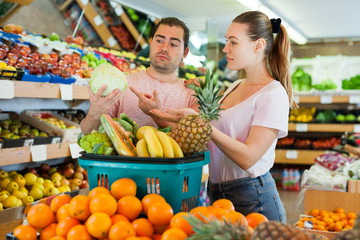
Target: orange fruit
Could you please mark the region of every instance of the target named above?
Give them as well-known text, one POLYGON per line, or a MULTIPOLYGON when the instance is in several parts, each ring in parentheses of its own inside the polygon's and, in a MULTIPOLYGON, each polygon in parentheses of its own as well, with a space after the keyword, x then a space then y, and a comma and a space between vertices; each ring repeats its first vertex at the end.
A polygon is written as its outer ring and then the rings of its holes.
POLYGON ((133 221, 132 224, 136 232, 136 236, 152 237, 150 236, 152 236, 154 232, 154 228, 152 224, 148 219, 144 218, 138 218, 133 221))
POLYGON ((112 195, 104 193, 99 193, 91 198, 90 201, 89 206, 91 214, 92 213, 99 212, 103 212, 109 215, 110 216, 114 215, 117 209, 117 203, 115 199, 112 195))
POLYGON ((61 206, 69 203, 72 198, 69 195, 65 194, 61 194, 63 195, 59 195, 54 198, 51 202, 50 207, 52 211, 56 213, 61 206))
POLYGON ((166 231, 166 230, 171 228, 170 225, 171 224, 160 226, 162 225, 154 225, 153 223, 154 231, 154 235, 157 234, 161 234, 166 231))
POLYGON ((248 225, 248 223, 246 217, 242 214, 238 212, 234 211, 231 211, 229 212, 224 215, 225 219, 229 220, 228 221, 228 222, 232 222, 234 225, 237 221, 240 225, 244 225, 244 226, 248 225))
POLYGON ((161 225, 161 226, 169 224, 174 214, 173 211, 172 207, 167 203, 165 202, 156 202, 149 207, 148 212, 148 218, 152 224, 153 223, 155 225, 161 225))
POLYGON ((341 220, 339 216, 338 215, 334 215, 330 217, 335 221, 333 222, 337 222, 341 220))
POLYGON ((342 222, 335 222, 333 227, 333 231, 338 232, 342 230, 343 228, 342 224, 340 223, 342 222))
POLYGON ((129 219, 131 221, 137 218, 140 214, 142 210, 142 205, 140 200, 136 197, 131 195, 128 195, 123 197, 118 201, 117 206, 117 213, 123 215, 129 219))
POLYGON ((349 219, 348 222, 348 224, 352 227, 354 227, 355 219, 349 219))
POLYGON ((255 229, 256 226, 263 222, 268 222, 268 219, 263 214, 257 213, 251 213, 247 215, 246 218, 248 222, 248 224, 251 228, 255 229))
POLYGON ((154 234, 153 236, 153 240, 161 240, 162 235, 160 234, 154 234))
POLYGON ((315 217, 319 216, 320 211, 317 209, 312 209, 310 213, 311 216, 315 217))
POLYGON ((88 196, 89 198, 90 199, 96 195, 101 193, 110 194, 111 194, 109 190, 108 189, 104 187, 99 186, 94 188, 89 192, 88 196))
POLYGON ((103 238, 107 237, 112 224, 110 217, 108 214, 101 212, 96 212, 91 215, 87 220, 85 224, 86 227, 88 231, 93 237, 98 238, 103 238))
POLYGON ((69 204, 69 212, 70 216, 82 221, 86 220, 90 215, 91 214, 90 212, 89 203, 90 201, 88 197, 84 195, 78 195, 73 198, 72 199, 69 204))
POLYGON ((178 228, 185 232, 187 235, 188 236, 192 235, 194 232, 192 229, 192 227, 188 222, 185 217, 190 215, 190 213, 182 212, 178 212, 180 213, 175 214, 172 218, 170 222, 170 227, 173 228, 178 228))
POLYGON ((357 216, 356 215, 354 212, 348 212, 347 215, 347 219, 356 219, 357 216))
POLYGON ((54 217, 53 213, 51 209, 48 205, 42 203, 38 203, 30 208, 27 214, 27 220, 32 227, 42 229, 49 225, 53 222, 54 217))
POLYGON ((215 201, 212 205, 214 207, 216 207, 224 209, 230 211, 235 211, 235 208, 233 204, 230 200, 226 199, 219 199, 215 201))
POLYGON ((345 212, 344 208, 337 208, 335 211, 335 213, 345 213, 345 212))
POLYGON ((126 238, 126 240, 141 240, 141 238, 136 236, 133 236, 126 238))
POLYGON ((50 239, 48 240, 66 240, 66 238, 61 236, 55 236, 50 239))
MULTIPOLYGON (((213 221, 211 220, 216 220, 216 219, 222 222, 224 221, 224 216, 228 211, 222 208, 209 206, 208 208, 207 206, 207 212, 205 214, 204 218, 213 221)), ((204 221, 207 222, 207 220, 204 221)))
POLYGON ((110 228, 109 235, 109 240, 124 240, 129 237, 134 236, 136 236, 136 232, 133 226, 130 222, 122 221, 116 223, 110 228))
POLYGON ((139 239, 142 240, 154 240, 152 238, 148 237, 140 236, 139 239))
POLYGON ((183 240, 187 238, 188 237, 185 232, 180 229, 176 228, 172 228, 167 230, 162 234, 161 240, 183 240))
POLYGON ((56 214, 56 218, 57 222, 60 222, 61 220, 67 218, 65 217, 70 217, 69 210, 69 204, 64 204, 66 205, 61 206, 58 210, 56 214))
POLYGON ((116 223, 117 222, 121 221, 125 221, 129 222, 129 220, 124 215, 118 214, 113 214, 115 215, 111 216, 112 225, 116 223))
POLYGON ((55 236, 56 236, 56 228, 57 224, 55 223, 53 223, 49 225, 41 231, 40 236, 40 240, 48 240, 55 236))
POLYGON ((127 195, 136 196, 136 192, 137 188, 135 181, 129 178, 121 178, 112 183, 110 190, 111 194, 118 200, 127 195))
POLYGON ((319 213, 319 215, 323 217, 324 218, 325 217, 329 217, 329 212, 325 210, 321 210, 319 213))
POLYGON ((166 202, 165 198, 158 194, 152 193, 151 193, 144 196, 141 201, 143 210, 143 213, 147 215, 148 210, 151 205, 156 202, 166 202))
POLYGON ((342 220, 347 219, 347 215, 343 212, 337 213, 338 217, 339 215, 340 220, 342 220))
POLYGON ((79 220, 75 218, 71 217, 68 217, 58 222, 56 229, 56 234, 57 236, 61 236, 66 237, 70 229, 75 226, 80 224, 79 220))
POLYGON ((66 240, 91 240, 93 239, 91 235, 89 233, 84 225, 77 225, 72 228, 71 228, 67 234, 66 240))
POLYGON ((204 221, 204 216, 208 214, 207 213, 208 209, 207 208, 203 206, 198 206, 200 207, 196 207, 191 210, 190 211, 189 213, 193 215, 202 221, 204 221))
POLYGON ((18 240, 36 240, 37 238, 37 233, 35 229, 32 226, 28 225, 19 225, 14 229, 13 234, 18 240))

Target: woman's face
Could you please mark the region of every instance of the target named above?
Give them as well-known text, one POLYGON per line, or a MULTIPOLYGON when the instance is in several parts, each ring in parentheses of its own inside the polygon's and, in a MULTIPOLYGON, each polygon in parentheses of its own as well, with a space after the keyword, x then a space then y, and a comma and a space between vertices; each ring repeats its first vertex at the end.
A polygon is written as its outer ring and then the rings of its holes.
POLYGON ((255 48, 255 41, 252 41, 247 34, 247 28, 248 28, 247 24, 241 23, 231 23, 227 31, 225 36, 227 40, 227 42, 223 50, 224 53, 226 53, 226 59, 228 63, 227 67, 231 70, 235 70, 244 69, 250 64, 255 61, 254 57, 256 56, 254 52, 255 48))

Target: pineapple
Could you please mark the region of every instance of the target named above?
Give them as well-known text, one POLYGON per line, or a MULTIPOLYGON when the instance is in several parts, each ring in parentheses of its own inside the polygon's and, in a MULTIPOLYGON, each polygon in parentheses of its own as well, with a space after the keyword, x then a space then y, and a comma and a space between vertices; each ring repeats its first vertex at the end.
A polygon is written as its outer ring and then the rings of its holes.
POLYGON ((255 229, 252 238, 252 240, 306 240, 321 239, 314 235, 310 235, 306 233, 292 225, 279 222, 275 221, 268 221, 270 222, 265 222, 258 225, 255 229))
POLYGON ((211 126, 209 122, 212 120, 217 120, 219 117, 219 113, 221 109, 218 103, 220 96, 218 95, 220 88, 218 85, 218 74, 216 71, 212 77, 210 71, 207 71, 204 82, 200 81, 199 86, 195 84, 190 84, 187 86, 195 91, 195 96, 198 100, 199 108, 199 115, 189 115, 181 119, 173 133, 171 135, 179 144, 185 156, 189 156, 207 149, 207 145, 212 132, 211 126))
POLYGON ((187 238, 187 240, 251 240, 251 234, 246 226, 243 226, 239 224, 234 225, 230 222, 225 221, 221 222, 217 220, 208 221, 207 224, 194 216, 190 215, 186 219, 193 228, 194 234, 187 238))
POLYGON ((358 214, 358 216, 353 227, 353 229, 345 231, 343 231, 337 234, 334 238, 334 240, 360 240, 360 214, 358 214))

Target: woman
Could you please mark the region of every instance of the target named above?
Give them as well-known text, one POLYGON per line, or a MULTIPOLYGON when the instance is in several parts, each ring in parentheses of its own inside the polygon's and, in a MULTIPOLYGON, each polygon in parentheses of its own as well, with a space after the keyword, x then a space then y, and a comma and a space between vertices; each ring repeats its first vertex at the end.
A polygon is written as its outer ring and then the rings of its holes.
MULTIPOLYGON (((286 214, 274 181, 269 171, 274 164, 275 156, 275 148, 277 139, 287 136, 289 106, 295 106, 292 97, 292 88, 289 70, 289 63, 290 43, 286 30, 281 24, 281 19, 270 19, 260 11, 250 11, 237 16, 232 22, 226 33, 227 42, 223 50, 226 55, 229 70, 238 70, 243 69, 246 73, 246 78, 234 82, 227 90, 221 100, 223 110, 218 121, 212 122, 212 133, 209 145, 211 160, 209 165, 210 173, 208 188, 208 194, 211 202, 224 197, 232 201, 237 211, 245 215, 254 212, 262 213, 270 220, 286 222, 286 214)), ((168 110, 167 115, 155 110, 158 115, 170 119, 169 113, 179 117, 193 112, 188 109, 168 110)))

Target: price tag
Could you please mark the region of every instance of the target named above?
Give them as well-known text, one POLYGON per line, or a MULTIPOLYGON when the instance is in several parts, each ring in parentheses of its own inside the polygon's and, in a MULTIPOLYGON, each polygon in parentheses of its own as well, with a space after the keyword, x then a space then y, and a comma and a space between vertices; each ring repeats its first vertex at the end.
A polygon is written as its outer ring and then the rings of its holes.
POLYGON ((0 80, 0 99, 10 99, 14 98, 14 81, 4 80, 0 80))
POLYGON ((1 142, 0 145, 0 150, 2 148, 3 142, 1 142))
POLYGON ((110 46, 113 47, 115 44, 116 46, 117 41, 113 38, 115 37, 110 36, 112 37, 109 37, 107 41, 110 46))
POLYGON ((81 0, 81 2, 84 6, 84 7, 88 4, 88 0, 81 0))
POLYGON ((66 84, 60 84, 60 88, 61 98, 63 100, 73 100, 73 96, 72 85, 66 84))
POLYGON ((332 96, 328 96, 324 95, 326 96, 321 96, 320 99, 320 103, 325 104, 331 104, 332 102, 332 96))
POLYGON ((203 174, 205 174, 205 175, 209 173, 209 166, 208 165, 209 164, 203 166, 203 174))
POLYGON ((26 139, 24 142, 24 146, 32 146, 34 142, 34 139, 26 139))
POLYGON ((354 132, 360 132, 360 124, 354 124, 354 132))
POLYGON ((129 69, 130 68, 131 69, 135 69, 136 68, 136 64, 134 63, 130 63, 129 69))
POLYGON ((101 25, 103 23, 102 19, 98 14, 95 18, 94 16, 94 21, 97 26, 101 25))
POLYGON ((350 95, 349 98, 349 103, 352 104, 356 104, 360 103, 360 96, 358 95, 350 95))
POLYGON ((35 162, 39 161, 43 161, 47 160, 47 150, 46 145, 37 145, 35 146, 31 146, 30 149, 32 157, 32 161, 35 162))
POLYGON ((70 152, 73 159, 76 158, 77 158, 81 156, 80 152, 85 151, 76 143, 71 143, 73 144, 69 144, 70 152))
POLYGON ((296 131, 299 132, 307 132, 308 130, 307 131, 308 127, 308 124, 303 123, 300 123, 296 124, 296 131))
POLYGON ((52 144, 56 144, 61 142, 61 138, 60 137, 56 137, 52 139, 52 144))
POLYGON ((114 10, 117 16, 121 16, 123 13, 124 12, 121 6, 117 6, 114 10))
POLYGON ((289 159, 297 159, 298 157, 298 152, 295 150, 287 150, 286 153, 286 158, 289 159))
POLYGON ((298 96, 294 96, 294 99, 295 103, 299 104, 300 100, 300 97, 298 96))
POLYGON ((110 5, 114 8, 118 5, 115 1, 111 0, 110 3, 110 5))

